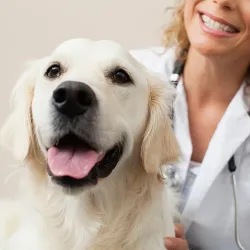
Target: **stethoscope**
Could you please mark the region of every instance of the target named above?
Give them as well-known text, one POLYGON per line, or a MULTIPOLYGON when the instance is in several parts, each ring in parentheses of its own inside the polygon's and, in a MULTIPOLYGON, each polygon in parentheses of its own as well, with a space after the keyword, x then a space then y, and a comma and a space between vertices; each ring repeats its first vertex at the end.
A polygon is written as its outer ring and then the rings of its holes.
MULTIPOLYGON (((235 239, 236 243, 241 250, 246 250, 242 245, 240 241, 239 232, 239 225, 238 210, 237 189, 237 185, 235 173, 236 173, 237 167, 235 163, 235 159, 234 154, 230 159, 228 163, 228 171, 230 172, 232 181, 234 199, 235 215, 235 239)), ((176 88, 180 80, 183 73, 185 62, 181 56, 180 58, 175 61, 174 68, 172 73, 170 77, 170 81, 174 86, 176 88)), ((175 167, 171 165, 168 169, 166 173, 169 179, 169 184, 176 189, 180 191, 181 187, 181 182, 175 167)), ((170 115, 170 116, 174 124, 174 111, 173 109, 170 115)), ((174 129, 174 125, 173 126, 174 129)))

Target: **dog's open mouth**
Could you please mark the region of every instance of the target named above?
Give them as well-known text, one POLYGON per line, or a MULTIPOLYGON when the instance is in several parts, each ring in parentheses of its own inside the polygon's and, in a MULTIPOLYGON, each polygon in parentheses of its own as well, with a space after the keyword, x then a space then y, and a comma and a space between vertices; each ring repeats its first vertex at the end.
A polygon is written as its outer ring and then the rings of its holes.
POLYGON ((111 149, 106 152, 98 152, 88 143, 84 140, 77 136, 71 133, 64 136, 52 147, 48 151, 48 172, 57 183, 65 187, 77 187, 82 186, 88 184, 96 184, 99 178, 104 178, 108 176, 116 166, 120 159, 122 155, 123 151, 124 141, 116 143, 111 149))

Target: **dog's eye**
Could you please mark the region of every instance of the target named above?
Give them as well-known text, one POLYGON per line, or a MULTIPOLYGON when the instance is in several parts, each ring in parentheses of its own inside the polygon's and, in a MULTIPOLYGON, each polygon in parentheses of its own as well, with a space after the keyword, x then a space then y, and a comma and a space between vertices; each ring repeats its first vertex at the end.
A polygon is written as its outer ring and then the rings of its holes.
POLYGON ((116 83, 125 84, 123 83, 128 83, 132 82, 131 78, 130 77, 126 71, 122 69, 118 69, 114 71, 112 76, 112 80, 116 83))
POLYGON ((60 76, 62 72, 62 68, 61 68, 60 64, 54 64, 50 66, 47 70, 45 74, 47 77, 52 79, 56 78, 60 76))

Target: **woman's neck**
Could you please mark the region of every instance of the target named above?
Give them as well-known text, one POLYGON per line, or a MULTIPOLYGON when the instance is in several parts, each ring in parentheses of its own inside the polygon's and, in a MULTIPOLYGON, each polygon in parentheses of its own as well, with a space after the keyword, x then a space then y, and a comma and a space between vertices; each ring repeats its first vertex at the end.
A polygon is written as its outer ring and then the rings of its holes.
POLYGON ((225 104, 229 104, 232 99, 239 88, 244 78, 245 73, 248 67, 249 62, 244 61, 240 60, 234 60, 211 57, 207 58, 200 54, 196 51, 190 47, 184 71, 184 84, 188 97, 196 100, 196 102, 202 105, 212 101, 213 102, 221 102, 225 104))

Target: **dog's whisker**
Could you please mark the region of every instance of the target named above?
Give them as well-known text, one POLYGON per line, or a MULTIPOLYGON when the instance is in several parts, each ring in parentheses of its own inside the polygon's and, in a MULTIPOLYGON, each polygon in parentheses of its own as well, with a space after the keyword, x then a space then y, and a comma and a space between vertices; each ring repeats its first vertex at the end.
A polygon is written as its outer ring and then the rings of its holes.
POLYGON ((15 176, 16 174, 21 172, 21 169, 15 169, 17 170, 8 175, 4 181, 4 186, 8 184, 7 183, 11 180, 11 178, 15 176))

